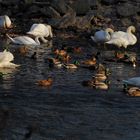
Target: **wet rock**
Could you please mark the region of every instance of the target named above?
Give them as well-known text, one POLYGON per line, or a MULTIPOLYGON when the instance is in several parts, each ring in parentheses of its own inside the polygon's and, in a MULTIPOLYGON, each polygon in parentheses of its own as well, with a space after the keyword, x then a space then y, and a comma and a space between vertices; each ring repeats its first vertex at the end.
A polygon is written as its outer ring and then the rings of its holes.
POLYGON ((76 1, 70 5, 76 12, 77 15, 86 15, 86 14, 90 9, 90 2, 87 0, 78 0, 76 1))
POLYGON ((69 7, 69 12, 68 12, 64 15, 60 21, 59 20, 55 26, 58 28, 68 28, 66 27, 73 26, 75 23, 76 19, 76 15, 75 11, 72 11, 74 10, 69 7))
POLYGON ((76 17, 76 19, 75 26, 80 29, 85 30, 86 29, 90 29, 92 25, 91 22, 93 20, 94 16, 93 14, 87 14, 86 16, 80 17, 76 17))
POLYGON ((138 7, 134 6, 135 5, 128 3, 124 3, 126 4, 121 4, 117 6, 117 14, 120 16, 126 17, 131 16, 136 14, 138 10, 138 7))
POLYGON ((108 5, 111 5, 116 3, 116 0, 101 0, 101 3, 108 5))
POLYGON ((61 18, 60 13, 56 11, 53 7, 50 6, 46 8, 44 7, 45 8, 41 8, 41 10, 40 10, 42 14, 50 18, 59 18, 57 19, 61 18))
POLYGON ((67 5, 65 1, 66 0, 52 0, 51 5, 53 8, 57 10, 60 14, 64 14, 67 13, 68 9, 67 5))

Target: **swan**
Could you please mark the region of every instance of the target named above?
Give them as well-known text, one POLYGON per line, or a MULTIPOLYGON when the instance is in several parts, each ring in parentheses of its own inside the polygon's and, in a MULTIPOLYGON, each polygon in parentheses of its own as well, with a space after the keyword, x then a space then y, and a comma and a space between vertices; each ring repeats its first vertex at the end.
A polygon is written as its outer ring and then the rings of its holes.
POLYGON ((2 16, 0 16, 0 27, 3 28, 10 28, 11 26, 11 22, 10 18, 6 15, 2 16))
POLYGON ((94 35, 95 36, 91 36, 91 38, 94 42, 99 43, 103 43, 109 41, 111 37, 110 34, 111 32, 111 35, 114 31, 110 28, 107 28, 104 32, 104 30, 97 31, 94 35))
POLYGON ((123 80, 123 82, 127 87, 127 85, 132 86, 136 86, 140 87, 140 77, 134 77, 132 78, 131 78, 127 80, 123 80))
POLYGON ((36 37, 34 41, 32 38, 31 38, 27 36, 18 36, 14 38, 12 38, 7 34, 6 33, 7 36, 11 41, 12 42, 15 44, 22 45, 36 45, 34 46, 40 45, 39 38, 40 37, 36 37))
POLYGON ((127 48, 128 45, 134 45, 137 41, 137 40, 136 36, 132 33, 136 31, 134 30, 136 30, 134 26, 130 26, 128 27, 126 32, 120 31, 112 33, 111 34, 111 39, 105 43, 110 44, 112 44, 118 46, 119 48, 122 47, 127 48))
POLYGON ((12 53, 6 50, 2 51, 4 52, 0 52, 0 68, 14 68, 20 66, 18 65, 10 62, 14 60, 14 57, 12 53))
POLYGON ((44 40, 42 40, 44 43, 45 38, 43 37, 49 37, 50 35, 51 39, 53 37, 52 30, 51 26, 46 24, 40 24, 42 23, 38 24, 33 24, 30 29, 28 33, 27 31, 27 34, 32 35, 36 37, 36 36, 40 36, 43 38, 40 38, 44 40))

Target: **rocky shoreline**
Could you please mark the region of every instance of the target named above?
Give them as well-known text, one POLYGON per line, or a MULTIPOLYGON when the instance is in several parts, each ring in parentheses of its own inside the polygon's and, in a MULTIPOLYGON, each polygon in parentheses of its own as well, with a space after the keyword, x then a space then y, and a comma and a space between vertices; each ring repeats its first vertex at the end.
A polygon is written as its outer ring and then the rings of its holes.
POLYGON ((132 0, 134 1, 126 0, 50 0, 46 1, 40 0, 17 0, 9 1, 11 0, 4 1, 6 0, 1 0, 0 3, 0 9, 1 15, 3 15, 7 14, 13 21, 15 25, 21 24, 22 22, 22 26, 20 30, 24 30, 24 32, 29 29, 29 28, 32 24, 36 22, 37 23, 41 22, 50 24, 54 29, 59 29, 71 27, 83 31, 87 31, 88 33, 92 33, 97 29, 102 29, 107 27, 111 27, 115 30, 120 30, 118 29, 125 30, 129 25, 133 25, 136 27, 137 31, 136 35, 139 36, 140 24, 140 11, 139 7, 140 5, 140 1, 138 0, 132 0))

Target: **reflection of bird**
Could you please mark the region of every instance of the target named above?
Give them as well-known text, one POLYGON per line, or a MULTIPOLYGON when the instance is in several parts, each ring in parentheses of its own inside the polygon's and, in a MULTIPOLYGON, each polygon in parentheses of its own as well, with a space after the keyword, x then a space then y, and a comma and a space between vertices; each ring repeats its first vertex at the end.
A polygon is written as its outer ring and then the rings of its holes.
POLYGON ((37 36, 39 36, 43 42, 43 43, 47 43, 49 41, 44 38, 46 37, 50 37, 48 36, 53 37, 52 30, 51 26, 46 24, 33 24, 31 27, 29 32, 27 32, 27 34, 32 35, 36 37, 37 36))
POLYGON ((110 40, 110 38, 111 38, 109 33, 113 33, 114 32, 111 28, 107 28, 105 31, 101 30, 96 32, 93 37, 92 35, 91 38, 94 42, 99 43, 103 43, 110 40))
POLYGON ((18 36, 14 38, 12 38, 7 34, 6 33, 7 36, 11 41, 12 42, 15 44, 21 45, 25 44, 23 45, 40 45, 39 39, 38 38, 40 37, 36 37, 34 41, 32 38, 31 38, 27 36, 18 36))
POLYGON ((2 16, 0 16, 0 27, 3 28, 10 28, 11 26, 11 22, 10 18, 6 15, 2 16))
POLYGON ((107 44, 111 44, 115 45, 119 47, 122 47, 127 48, 128 45, 133 45, 137 42, 137 38, 136 37, 132 32, 136 32, 134 31, 136 30, 134 26, 129 26, 127 30, 127 32, 120 31, 112 33, 111 36, 111 41, 110 39, 107 43, 106 41, 107 44))
POLYGON ((20 66, 13 63, 10 62, 14 60, 14 57, 12 53, 8 51, 4 50, 3 52, 0 52, 0 67, 3 68, 3 67, 10 68, 14 68, 18 66, 20 66))

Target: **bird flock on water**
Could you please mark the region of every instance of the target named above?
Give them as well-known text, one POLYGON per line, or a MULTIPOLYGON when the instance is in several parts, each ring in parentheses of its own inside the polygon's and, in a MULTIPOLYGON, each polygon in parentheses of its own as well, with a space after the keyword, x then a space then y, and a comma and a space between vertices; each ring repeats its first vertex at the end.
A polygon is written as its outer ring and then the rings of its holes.
MULTIPOLYGON (((95 69, 96 71, 95 75, 89 80, 81 82, 83 86, 89 86, 94 88, 99 89, 107 90, 109 87, 108 75, 110 75, 109 69, 104 66, 103 64, 97 63, 98 55, 100 55, 100 53, 98 53, 90 58, 91 59, 81 61, 81 62, 76 61, 73 63, 69 63, 70 56, 67 52, 79 53, 82 51, 80 47, 74 48, 68 48, 64 47, 63 49, 56 49, 53 53, 57 56, 55 57, 48 58, 49 66, 52 67, 62 68, 61 67, 68 69, 76 69, 80 67, 91 69, 95 69)), ((122 48, 127 49, 128 46, 136 44, 137 40, 137 38, 134 34, 136 30, 137 29, 133 26, 129 26, 126 31, 127 32, 121 31, 114 31, 113 29, 109 28, 95 32, 91 37, 92 40, 97 44, 105 44, 103 45, 111 44, 121 49, 122 48)), ((38 23, 37 25, 36 23, 31 26, 30 30, 25 34, 27 35, 12 37, 8 34, 6 34, 7 38, 9 39, 11 43, 18 45, 26 45, 38 47, 41 45, 41 42, 45 43, 49 43, 48 42, 47 38, 49 37, 53 38, 52 28, 50 25, 46 24, 38 23)), ((140 96, 140 77, 135 77, 127 80, 123 80, 124 86, 125 91, 127 91, 127 94, 131 96, 140 96)), ((14 57, 12 53, 6 49, 1 52, 0 53, 0 68, 6 68, 15 69, 15 68, 20 66, 20 65, 12 63, 14 59, 14 57)), ((136 65, 137 60, 136 55, 130 55, 125 51, 119 51, 115 52, 115 57, 117 61, 121 61, 125 62, 132 63, 134 68, 138 65, 136 65)), ((10 19, 7 15, 3 15, 5 16, 0 16, 0 28, 7 29, 9 28, 13 28, 12 23, 10 19)), ((51 86, 53 82, 53 79, 49 77, 48 79, 39 80, 37 83, 40 86, 51 86)), ((22 48, 21 52, 22 51, 26 51, 27 50, 22 48)))

